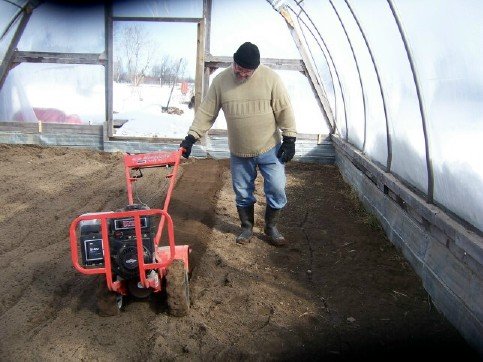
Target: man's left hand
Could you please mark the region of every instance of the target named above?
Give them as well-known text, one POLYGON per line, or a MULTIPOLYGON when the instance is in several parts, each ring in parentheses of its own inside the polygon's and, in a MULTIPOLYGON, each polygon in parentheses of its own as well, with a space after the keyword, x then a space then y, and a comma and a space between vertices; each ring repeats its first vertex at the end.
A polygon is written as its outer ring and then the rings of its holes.
POLYGON ((279 158, 283 164, 284 163, 289 162, 294 157, 295 153, 295 145, 296 137, 283 136, 283 141, 277 154, 277 158, 279 158))

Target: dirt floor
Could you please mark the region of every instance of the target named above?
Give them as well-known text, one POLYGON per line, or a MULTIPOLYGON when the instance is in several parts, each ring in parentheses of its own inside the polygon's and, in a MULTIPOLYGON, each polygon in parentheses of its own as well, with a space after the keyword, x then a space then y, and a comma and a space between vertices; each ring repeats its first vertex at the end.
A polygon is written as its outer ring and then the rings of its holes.
MULTIPOLYGON (((411 267, 385 237, 374 218, 364 212, 336 167, 292 162, 287 166, 289 202, 279 227, 291 243, 287 248, 276 248, 268 244, 262 235, 264 202, 260 178, 256 208, 256 237, 246 246, 235 245, 234 238, 239 229, 227 160, 187 160, 182 163, 180 175, 169 209, 174 221, 177 244, 191 245, 191 307, 189 316, 178 318, 169 315, 162 299, 128 300, 120 316, 100 318, 96 309, 96 277, 81 274, 72 267, 68 237, 69 224, 82 213, 117 210, 127 203, 121 154, 64 148, 0 145, 0 179, 2 190, 0 200, 0 360, 76 361, 239 360, 259 361, 276 360, 397 360, 418 357, 455 357, 465 361, 478 359, 454 328, 438 313, 411 267)), ((166 179, 151 171, 139 184, 137 197, 152 208, 161 208, 166 179)))

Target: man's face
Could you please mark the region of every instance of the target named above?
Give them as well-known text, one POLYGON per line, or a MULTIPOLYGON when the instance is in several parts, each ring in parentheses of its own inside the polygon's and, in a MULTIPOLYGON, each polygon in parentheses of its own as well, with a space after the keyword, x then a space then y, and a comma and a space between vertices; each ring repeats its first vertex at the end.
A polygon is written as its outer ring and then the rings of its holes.
POLYGON ((236 79, 239 83, 243 83, 249 79, 253 74, 255 71, 255 69, 247 69, 240 66, 234 62, 233 63, 233 69, 236 79))

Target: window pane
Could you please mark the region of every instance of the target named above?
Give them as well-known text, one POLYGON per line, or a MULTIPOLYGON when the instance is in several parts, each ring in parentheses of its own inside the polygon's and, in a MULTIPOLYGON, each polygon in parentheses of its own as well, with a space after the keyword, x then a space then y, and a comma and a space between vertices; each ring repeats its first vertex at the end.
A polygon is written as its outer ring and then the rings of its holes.
POLYGON ((18 49, 24 51, 62 52, 81 53, 100 53, 104 51, 105 46, 104 31, 105 33, 104 18, 104 10, 103 6, 81 6, 77 7, 61 6, 57 4, 46 3, 41 5, 33 11, 26 28, 18 44, 18 49))
POLYGON ((194 110, 189 104, 194 93, 194 83, 196 68, 197 25, 196 23, 114 21, 114 51, 113 116, 116 136, 135 137, 184 138, 194 118, 194 110))
POLYGON ((104 67, 95 65, 28 64, 24 63, 10 71, 0 94, 0 120, 5 121, 32 122, 42 121, 52 123, 91 124, 102 124, 105 119, 105 104, 104 67))

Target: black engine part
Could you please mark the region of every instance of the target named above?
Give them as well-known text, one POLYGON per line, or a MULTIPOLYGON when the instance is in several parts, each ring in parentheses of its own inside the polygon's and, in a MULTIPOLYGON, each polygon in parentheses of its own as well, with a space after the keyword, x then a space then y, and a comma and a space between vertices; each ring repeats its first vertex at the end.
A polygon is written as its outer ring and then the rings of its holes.
MULTIPOLYGON (((117 275, 125 279, 133 279, 139 277, 135 226, 133 217, 123 218, 110 219, 108 223, 108 231, 112 270, 113 274, 117 275)), ((83 264, 86 266, 102 266, 104 263, 100 220, 88 220, 80 222, 80 246, 83 264)), ((154 261, 154 245, 153 241, 155 233, 152 223, 152 217, 148 216, 141 216, 140 220, 144 259, 144 263, 150 263, 154 261)), ((145 210, 150 208, 145 205, 137 204, 127 206, 119 211, 145 210)))

